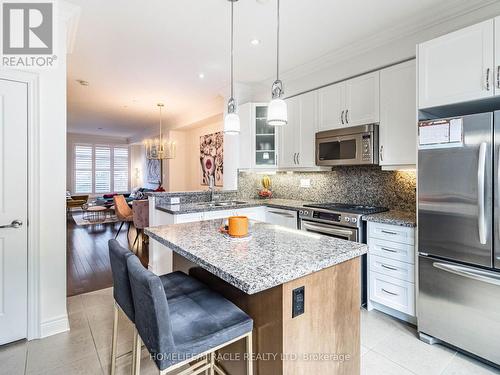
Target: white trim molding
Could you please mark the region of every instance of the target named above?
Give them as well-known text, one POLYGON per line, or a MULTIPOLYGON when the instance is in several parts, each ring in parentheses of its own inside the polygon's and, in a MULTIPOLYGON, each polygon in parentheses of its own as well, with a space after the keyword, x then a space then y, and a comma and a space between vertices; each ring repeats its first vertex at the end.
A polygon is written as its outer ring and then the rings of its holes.
POLYGON ((70 329, 68 317, 66 314, 60 316, 41 323, 40 330, 40 334, 38 338, 44 338, 56 334, 68 331, 70 329))

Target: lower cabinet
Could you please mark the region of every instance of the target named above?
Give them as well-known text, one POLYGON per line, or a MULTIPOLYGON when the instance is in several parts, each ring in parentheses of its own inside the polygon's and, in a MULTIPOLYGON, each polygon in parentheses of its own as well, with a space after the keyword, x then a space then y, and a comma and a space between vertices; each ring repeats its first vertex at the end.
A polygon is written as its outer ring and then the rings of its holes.
POLYGON ((410 322, 416 323, 415 305, 416 286, 415 279, 415 228, 368 222, 368 278, 368 310, 376 309, 410 322))

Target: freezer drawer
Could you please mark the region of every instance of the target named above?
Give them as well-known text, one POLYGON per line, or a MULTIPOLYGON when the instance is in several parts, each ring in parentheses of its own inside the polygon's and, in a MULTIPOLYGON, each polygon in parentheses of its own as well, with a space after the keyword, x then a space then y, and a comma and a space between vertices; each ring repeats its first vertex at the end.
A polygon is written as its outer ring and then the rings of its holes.
POLYGON ((418 316, 418 330, 492 362, 500 364, 500 304, 500 274, 428 257, 419 256, 419 285, 418 316))

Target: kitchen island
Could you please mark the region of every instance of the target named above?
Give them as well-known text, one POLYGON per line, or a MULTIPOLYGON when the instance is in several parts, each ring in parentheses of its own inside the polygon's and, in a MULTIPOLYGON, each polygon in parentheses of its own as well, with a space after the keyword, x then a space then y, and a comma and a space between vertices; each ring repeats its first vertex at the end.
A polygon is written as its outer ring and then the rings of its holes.
MULTIPOLYGON (((360 266, 359 257, 367 252, 366 245, 259 222, 251 222, 249 237, 244 239, 232 239, 217 231, 223 220, 213 220, 190 223, 146 228, 146 234, 165 247, 165 251, 173 251, 173 270, 181 270, 199 279, 232 301, 254 319, 254 352, 256 356, 254 373, 259 375, 327 374, 355 375, 360 372, 360 266), (303 310, 301 314, 301 297, 303 295, 303 310)), ((245 374, 244 359, 237 355, 244 352, 243 343, 236 343, 219 353, 220 364, 231 374, 245 374)))

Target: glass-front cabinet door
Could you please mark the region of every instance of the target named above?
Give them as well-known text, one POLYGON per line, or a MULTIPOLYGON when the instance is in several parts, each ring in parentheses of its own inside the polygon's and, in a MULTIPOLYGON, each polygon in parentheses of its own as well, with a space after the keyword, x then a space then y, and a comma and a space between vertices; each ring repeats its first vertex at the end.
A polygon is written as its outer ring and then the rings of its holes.
POLYGON ((256 168, 277 167, 277 149, 276 128, 267 124, 267 105, 255 105, 255 164, 256 168))

